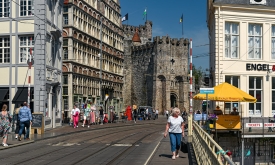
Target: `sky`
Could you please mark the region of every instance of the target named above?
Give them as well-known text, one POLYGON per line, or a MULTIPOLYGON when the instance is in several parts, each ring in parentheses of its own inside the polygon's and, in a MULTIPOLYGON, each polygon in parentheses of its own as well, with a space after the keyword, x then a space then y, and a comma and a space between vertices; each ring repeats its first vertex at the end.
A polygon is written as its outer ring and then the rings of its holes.
POLYGON ((152 29, 153 27, 152 33, 153 37, 158 36, 166 36, 167 34, 172 38, 192 38, 193 42, 193 64, 196 68, 200 67, 204 70, 209 68, 209 47, 208 30, 206 22, 206 0, 120 0, 121 12, 122 17, 128 13, 128 21, 124 21, 123 24, 127 24, 135 26, 144 25, 145 23, 145 19, 143 19, 143 13, 146 7, 147 9, 147 20, 151 20, 153 24, 152 29), (183 13, 183 36, 182 33, 182 24, 179 23, 180 18, 183 13))

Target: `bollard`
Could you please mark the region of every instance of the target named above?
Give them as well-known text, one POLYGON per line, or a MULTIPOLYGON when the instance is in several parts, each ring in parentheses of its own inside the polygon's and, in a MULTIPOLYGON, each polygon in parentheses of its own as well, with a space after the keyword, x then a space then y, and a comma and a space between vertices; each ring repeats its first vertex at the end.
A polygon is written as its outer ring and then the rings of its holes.
MULTIPOLYGON (((249 128, 249 132, 252 132, 252 128, 250 126, 249 128)), ((251 117, 249 117, 249 123, 251 123, 251 117)))

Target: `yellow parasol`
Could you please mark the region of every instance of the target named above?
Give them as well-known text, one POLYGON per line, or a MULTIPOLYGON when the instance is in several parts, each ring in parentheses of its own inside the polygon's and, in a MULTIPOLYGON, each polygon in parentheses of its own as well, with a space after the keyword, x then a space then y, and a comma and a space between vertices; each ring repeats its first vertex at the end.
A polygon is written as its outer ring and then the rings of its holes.
MULTIPOLYGON (((245 92, 225 82, 215 87, 214 88, 214 94, 208 94, 208 100, 217 101, 232 102, 230 101, 237 102, 256 102, 257 100, 257 99, 245 92)), ((206 94, 198 94, 193 97, 193 98, 197 100, 206 100, 206 94)))

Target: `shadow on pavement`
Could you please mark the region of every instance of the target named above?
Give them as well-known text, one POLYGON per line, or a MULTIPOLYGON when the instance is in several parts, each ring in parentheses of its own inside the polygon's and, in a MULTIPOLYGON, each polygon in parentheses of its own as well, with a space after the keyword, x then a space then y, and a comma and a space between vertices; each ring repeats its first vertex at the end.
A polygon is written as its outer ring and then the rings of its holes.
POLYGON ((188 143, 188 153, 189 165, 198 165, 194 151, 193 147, 191 143, 188 143))

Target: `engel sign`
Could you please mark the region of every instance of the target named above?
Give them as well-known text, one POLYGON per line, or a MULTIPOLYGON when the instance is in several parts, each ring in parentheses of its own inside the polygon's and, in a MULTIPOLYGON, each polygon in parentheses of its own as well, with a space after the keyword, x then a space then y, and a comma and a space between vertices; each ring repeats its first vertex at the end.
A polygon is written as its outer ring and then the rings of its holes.
MULTIPOLYGON (((246 127, 263 127, 263 123, 246 123, 246 127)), ((275 127, 275 123, 264 123, 264 127, 275 127)))

